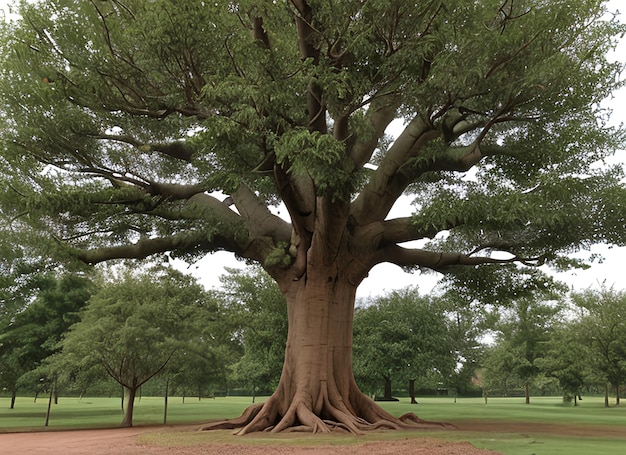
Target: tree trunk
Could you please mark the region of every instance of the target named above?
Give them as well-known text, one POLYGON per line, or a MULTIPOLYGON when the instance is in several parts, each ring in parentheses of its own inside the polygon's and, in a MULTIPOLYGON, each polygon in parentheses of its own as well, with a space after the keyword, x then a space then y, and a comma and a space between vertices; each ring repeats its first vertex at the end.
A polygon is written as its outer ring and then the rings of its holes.
POLYGON ((11 398, 10 405, 10 409, 14 409, 15 405, 17 389, 15 388, 13 388, 11 392, 11 398))
POLYGON ((411 404, 418 404, 418 403, 415 398, 415 379, 409 379, 409 395, 411 400, 411 404))
POLYGON ((52 382, 50 388, 51 386, 49 397, 46 415, 45 423, 44 427, 48 427, 51 409, 51 405, 53 400, 54 391, 55 387, 54 386, 54 382, 52 382))
POLYGON ((281 284, 287 301, 289 329, 283 369, 277 389, 266 402, 250 406, 239 418, 209 425, 205 429, 241 428, 238 434, 244 434, 271 429, 272 432, 289 431, 328 432, 336 428, 359 434, 368 429, 384 427, 397 429, 408 427, 407 421, 417 422, 421 420, 412 414, 395 418, 360 391, 354 379, 352 365, 352 343, 353 315, 356 286, 338 275, 336 263, 325 269, 313 268, 317 273, 310 272, 299 280, 281 284))
POLYGON ((604 403, 607 408, 610 406, 609 403, 609 387, 608 383, 605 383, 605 398, 604 403))
POLYGON ((135 387, 130 388, 124 387, 125 403, 124 417, 120 425, 123 428, 132 427, 134 404, 137 388, 135 387))
POLYGON ((384 382, 384 387, 383 400, 386 401, 391 401, 393 400, 392 393, 392 385, 391 378, 387 376, 383 376, 384 382))
POLYGON ((163 425, 166 425, 167 423, 168 400, 169 388, 169 379, 166 380, 166 381, 164 397, 164 410, 163 425))
POLYGON ((527 381, 525 384, 525 404, 530 404, 529 384, 527 381))
POLYGON ((619 406, 620 404, 620 385, 618 384, 615 385, 616 401, 616 406, 619 406))

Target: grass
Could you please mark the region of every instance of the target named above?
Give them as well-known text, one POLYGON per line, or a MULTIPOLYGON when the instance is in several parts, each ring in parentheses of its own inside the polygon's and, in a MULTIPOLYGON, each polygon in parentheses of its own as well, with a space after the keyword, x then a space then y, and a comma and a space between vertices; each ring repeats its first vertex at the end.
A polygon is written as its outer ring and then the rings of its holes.
MULTIPOLYGON (((532 397, 530 405, 525 405, 522 398, 490 398, 487 406, 481 398, 459 398, 455 404, 452 398, 418 398, 419 405, 412 405, 406 400, 381 404, 394 415, 415 411, 422 419, 451 422, 460 426, 464 423, 479 421, 488 425, 509 425, 507 432, 461 431, 423 432, 375 432, 364 437, 344 436, 273 435, 261 434, 239 439, 237 444, 326 444, 360 444, 371 441, 427 437, 456 441, 469 441, 477 447, 493 450, 509 455, 546 455, 557 454, 580 455, 592 453, 617 454, 626 452, 626 407, 604 408, 603 398, 587 397, 576 407, 564 405, 558 397, 532 397), (555 424, 559 426, 558 431, 550 433, 555 424), (526 424, 540 424, 530 428, 526 424)), ((58 405, 52 407, 49 430, 115 427, 121 422, 122 414, 119 398, 60 398, 58 405)), ((249 397, 202 399, 187 398, 183 404, 181 398, 169 398, 168 424, 194 424, 213 419, 231 418, 239 415, 252 401, 249 397)), ((9 398, 0 398, 0 432, 43 430, 48 399, 40 399, 34 404, 32 398, 19 397, 15 409, 9 410, 9 398)), ((196 445, 205 442, 233 442, 230 432, 208 432, 158 431, 142 435, 144 442, 172 446, 196 445)), ((160 425, 163 420, 163 398, 144 397, 135 404, 134 425, 160 425)))

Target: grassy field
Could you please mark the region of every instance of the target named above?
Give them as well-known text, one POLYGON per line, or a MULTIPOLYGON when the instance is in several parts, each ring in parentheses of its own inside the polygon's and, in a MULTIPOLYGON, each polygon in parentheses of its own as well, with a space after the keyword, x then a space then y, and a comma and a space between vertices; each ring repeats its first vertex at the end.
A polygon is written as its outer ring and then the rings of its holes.
MULTIPOLYGON (((578 407, 562 404, 561 398, 533 398, 530 405, 525 405, 522 398, 490 398, 487 406, 481 398, 459 398, 456 403, 450 398, 419 398, 419 405, 410 405, 407 400, 381 404, 394 415, 415 411, 422 419, 451 422, 460 426, 480 423, 480 431, 459 431, 429 432, 427 436, 450 440, 468 440, 476 446, 498 451, 509 455, 588 454, 626 454, 626 407, 603 408, 603 398, 585 397, 578 407), (484 431, 492 425, 495 431, 484 431), (503 432, 502 425, 508 425, 503 432)), ((111 427, 119 426, 122 416, 119 398, 67 398, 61 397, 58 405, 53 405, 49 425, 50 430, 111 427)), ((188 397, 183 405, 181 398, 169 398, 168 424, 194 424, 213 419, 236 417, 251 403, 250 397, 235 397, 197 400, 188 397)), ((22 397, 17 400, 15 409, 9 410, 9 398, 0 398, 0 432, 25 431, 40 431, 44 429, 47 399, 40 399, 34 404, 32 398, 22 397)), ((135 404, 134 425, 157 425, 163 422, 163 398, 144 397, 135 404)), ((416 432, 412 433, 384 432, 361 437, 331 436, 331 443, 346 444, 374 440, 414 437, 424 434, 416 432)), ((204 438, 215 439, 215 433, 188 433, 184 437, 198 442, 204 438)), ((174 436, 171 432, 166 436, 158 433, 147 435, 153 443, 160 443, 159 437, 168 438, 168 444, 174 436)), ((329 443, 328 438, 299 437, 299 441, 329 443)), ((257 440, 246 437, 247 443, 268 443, 267 436, 257 440)))

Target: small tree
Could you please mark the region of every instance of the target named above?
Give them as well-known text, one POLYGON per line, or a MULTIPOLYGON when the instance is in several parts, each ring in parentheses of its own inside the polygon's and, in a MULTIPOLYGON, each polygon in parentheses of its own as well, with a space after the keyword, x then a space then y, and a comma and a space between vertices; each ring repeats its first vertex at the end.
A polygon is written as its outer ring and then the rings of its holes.
POLYGON ((187 341, 194 335, 190 330, 190 321, 197 317, 198 308, 202 305, 204 294, 202 288, 190 279, 171 269, 153 268, 147 271, 136 273, 127 270, 121 278, 103 284, 102 288, 91 299, 79 322, 73 326, 63 342, 63 355, 76 360, 80 371, 94 364, 99 365, 109 376, 123 387, 125 398, 125 411, 121 427, 132 427, 133 410, 136 393, 141 386, 163 370, 181 347, 181 341, 187 341))
POLYGON ((45 359, 58 351, 61 339, 70 326, 79 320, 78 313, 85 305, 94 290, 94 285, 90 279, 81 275, 66 274, 58 277, 51 273, 34 276, 28 282, 34 287, 29 291, 35 294, 33 302, 23 301, 23 307, 4 320, 4 327, 0 327, 0 383, 8 387, 12 394, 11 407, 13 407, 18 384, 28 387, 36 388, 40 387, 42 378, 49 385, 44 369, 37 370, 45 359))
POLYGON ((233 367, 235 379, 250 387, 253 395, 253 402, 257 389, 262 388, 266 393, 272 390, 278 383, 283 366, 288 327, 286 302, 274 280, 259 267, 251 267, 245 271, 230 269, 229 274, 222 277, 222 290, 217 294, 228 306, 229 314, 236 328, 237 336, 243 346, 243 355, 233 367))
POLYGON ((564 400, 572 399, 577 406, 577 398, 581 395, 583 388, 592 382, 593 372, 591 358, 591 348, 583 336, 584 332, 581 321, 570 321, 559 324, 552 333, 547 348, 542 358, 537 359, 536 364, 545 375, 556 379, 564 394, 564 400))
POLYGON ((454 348, 448 329, 446 317, 441 302, 426 296, 421 296, 417 288, 406 288, 375 300, 357 308, 355 315, 354 330, 354 361, 356 378, 362 385, 384 384, 382 400, 392 400, 392 383, 401 381, 405 384, 428 375, 432 371, 442 372, 452 369, 455 363, 454 348))
MULTIPOLYGON (((620 405, 620 386, 626 382, 626 291, 617 291, 611 288, 603 287, 599 290, 589 289, 585 291, 572 293, 571 297, 574 304, 582 311, 581 326, 584 339, 591 345, 591 364, 603 376, 606 383, 610 383, 615 390, 616 404, 620 405)), ((608 385, 604 402, 608 408, 608 385)))

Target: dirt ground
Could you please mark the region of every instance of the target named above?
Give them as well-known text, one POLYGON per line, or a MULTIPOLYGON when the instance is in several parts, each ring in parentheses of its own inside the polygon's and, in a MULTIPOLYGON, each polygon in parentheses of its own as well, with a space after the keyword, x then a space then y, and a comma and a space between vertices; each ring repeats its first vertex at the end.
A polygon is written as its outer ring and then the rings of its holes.
MULTIPOLYGON (((140 427, 125 429, 117 429, 0 434, 0 455, 40 454, 53 455, 192 455, 208 454, 223 455, 354 455, 366 453, 370 455, 493 455, 497 452, 476 449, 468 443, 460 442, 444 442, 429 438, 426 432, 417 439, 412 437, 405 440, 374 442, 368 442, 346 446, 307 446, 289 447, 269 443, 255 446, 239 444, 233 436, 233 443, 206 443, 184 447, 171 448, 143 443, 137 438, 143 434, 151 432, 178 431, 197 431, 197 427, 140 427)), ((504 433, 546 433, 583 436, 588 435, 599 436, 626 437, 626 428, 598 427, 590 428, 586 426, 537 425, 526 423, 517 424, 470 421, 455 423, 460 431, 504 433)))

